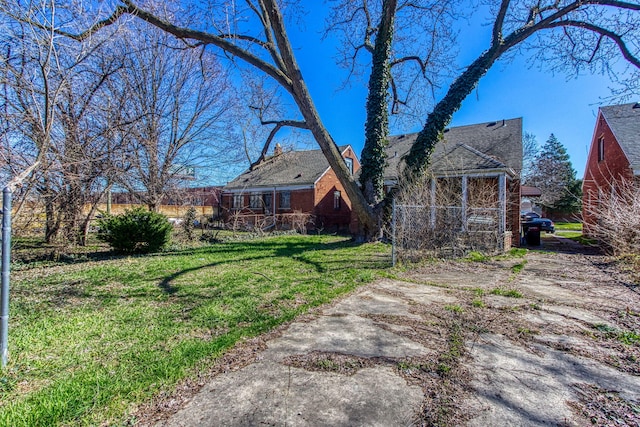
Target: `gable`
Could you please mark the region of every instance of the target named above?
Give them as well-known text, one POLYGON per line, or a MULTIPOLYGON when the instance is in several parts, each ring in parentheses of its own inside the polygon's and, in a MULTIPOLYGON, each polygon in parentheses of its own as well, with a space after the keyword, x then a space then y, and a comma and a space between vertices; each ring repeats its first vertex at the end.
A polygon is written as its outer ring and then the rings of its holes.
POLYGON ((443 174, 454 173, 462 171, 475 171, 495 169, 506 169, 506 165, 503 163, 474 149, 466 144, 456 144, 455 146, 444 153, 434 156, 431 163, 431 171, 436 174, 443 174))
POLYGON ((630 103, 628 104, 601 107, 600 111, 625 155, 636 175, 640 175, 640 103, 630 103))

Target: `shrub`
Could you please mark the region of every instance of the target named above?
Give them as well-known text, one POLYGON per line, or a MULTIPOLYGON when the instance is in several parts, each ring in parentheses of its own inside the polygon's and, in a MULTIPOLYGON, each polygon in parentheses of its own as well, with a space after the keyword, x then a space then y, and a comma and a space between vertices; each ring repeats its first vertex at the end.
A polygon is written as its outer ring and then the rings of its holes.
POLYGON ((616 255, 640 254, 640 217, 638 213, 640 209, 640 182, 619 181, 621 182, 612 182, 612 189, 599 189, 598 198, 598 203, 592 204, 586 209, 586 213, 594 217, 596 222, 592 224, 585 224, 585 231, 588 236, 598 239, 606 249, 616 255))
POLYGON ((163 215, 159 213, 148 211, 141 207, 125 211, 125 213, 120 215, 109 215, 104 218, 98 220, 99 231, 98 238, 108 243, 114 250, 129 253, 136 253, 155 252, 161 250, 169 243, 172 227, 167 218, 163 215))
POLYGON ((195 224, 197 220, 197 212, 194 206, 190 206, 186 212, 183 218, 182 224, 182 229, 186 238, 190 241, 194 240, 195 224))

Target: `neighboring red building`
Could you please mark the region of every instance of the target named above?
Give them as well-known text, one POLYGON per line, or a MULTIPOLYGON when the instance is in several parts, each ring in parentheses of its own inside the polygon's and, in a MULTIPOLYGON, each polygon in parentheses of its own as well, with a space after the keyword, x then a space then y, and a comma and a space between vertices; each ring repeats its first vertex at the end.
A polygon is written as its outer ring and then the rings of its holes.
MULTIPOLYGON (((300 228, 302 221, 307 228, 330 231, 349 232, 351 220, 351 204, 336 176, 330 167, 321 150, 295 151, 284 152, 277 146, 273 156, 269 157, 251 170, 247 170, 224 187, 221 204, 223 216, 228 223, 237 222, 242 226, 252 227, 257 226, 263 229, 280 228, 300 228)), ((351 146, 342 146, 340 150, 345 161, 353 174, 359 170, 360 164, 351 146)))
POLYGON ((640 103, 628 103, 630 104, 601 107, 598 114, 587 161, 583 182, 583 213, 584 233, 589 236, 598 218, 598 208, 604 197, 613 194, 622 182, 640 181, 640 103))

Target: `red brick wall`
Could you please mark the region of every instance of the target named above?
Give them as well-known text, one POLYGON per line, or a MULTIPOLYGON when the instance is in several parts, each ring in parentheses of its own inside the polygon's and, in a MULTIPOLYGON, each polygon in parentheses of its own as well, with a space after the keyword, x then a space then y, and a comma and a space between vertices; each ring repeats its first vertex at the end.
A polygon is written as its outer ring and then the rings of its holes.
POLYGON ((628 159, 627 159, 603 116, 599 114, 585 170, 583 185, 583 231, 585 235, 589 235, 593 226, 597 220, 598 198, 600 194, 610 194, 612 182, 634 178, 628 159), (604 157, 603 161, 598 161, 598 140, 604 136, 604 157))
MULTIPOLYGON (((325 175, 320 178, 316 185, 315 192, 315 205, 314 214, 316 221, 318 227, 328 231, 349 232, 352 219, 351 203, 342 185, 340 184, 334 171, 330 169, 325 175), (341 195, 339 209, 335 209, 334 204, 334 191, 340 191, 341 195)), ((344 152, 343 156, 353 159, 353 168, 355 173, 361 168, 356 156, 351 147, 344 152)))

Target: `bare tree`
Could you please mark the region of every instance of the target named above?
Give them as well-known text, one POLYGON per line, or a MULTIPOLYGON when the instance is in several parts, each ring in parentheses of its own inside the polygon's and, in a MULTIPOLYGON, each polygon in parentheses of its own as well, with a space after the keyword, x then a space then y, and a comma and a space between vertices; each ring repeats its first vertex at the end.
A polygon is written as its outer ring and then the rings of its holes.
MULTIPOLYGON (((476 86, 478 82, 497 61, 509 54, 517 54, 516 48, 531 49, 535 58, 540 64, 574 73, 603 69, 615 75, 612 63, 619 59, 627 61, 631 68, 625 75, 617 75, 619 83, 628 83, 630 88, 637 84, 640 63, 638 51, 639 37, 637 27, 640 20, 640 3, 614 0, 591 0, 528 2, 504 0, 499 3, 489 3, 491 32, 491 40, 486 50, 457 76, 442 99, 434 107, 406 158, 405 178, 410 180, 421 174, 428 165, 431 154, 441 134, 463 101, 476 86)), ((182 39, 218 48, 234 59, 254 67, 268 75, 291 95, 307 127, 312 133, 344 188, 368 237, 377 236, 380 225, 375 212, 345 166, 336 145, 322 123, 297 63, 286 29, 280 5, 276 0, 246 0, 241 11, 236 1, 226 4, 210 3, 207 9, 209 13, 206 26, 199 28, 183 25, 175 15, 164 15, 150 8, 140 7, 133 0, 122 0, 122 4, 96 25, 79 34, 66 34, 79 40, 86 39, 97 31, 116 22, 124 15, 132 15, 182 39)), ((420 33, 430 29, 413 27, 414 31, 420 33)))
POLYGON ((233 107, 232 88, 225 71, 213 56, 203 55, 201 49, 194 49, 155 28, 145 29, 130 29, 123 50, 130 51, 119 74, 122 84, 129 96, 126 111, 131 128, 127 162, 129 168, 128 173, 121 176, 117 183, 140 196, 142 201, 152 210, 158 209, 165 194, 188 178, 187 169, 195 167, 195 163, 216 146, 220 149, 226 145, 220 142, 226 133, 222 131, 230 126, 222 119, 233 107))
MULTIPOLYGON (((7 55, 2 59, 5 99, 5 109, 8 135, 5 150, 5 173, 9 176, 15 176, 22 170, 34 171, 38 166, 44 169, 48 168, 48 154, 55 128, 56 102, 63 92, 66 84, 66 67, 72 67, 76 64, 63 64, 55 31, 57 30, 55 18, 57 10, 56 4, 28 5, 7 2, 2 4, 2 17, 7 31, 4 33, 2 53, 7 55), (45 21, 49 27, 45 27, 36 23, 38 19, 45 21)), ((54 235, 53 211, 49 189, 49 181, 44 179, 44 195, 47 206, 47 237, 54 235)), ((16 218, 23 203, 19 203, 16 218)))
POLYGON ((535 169, 535 161, 538 155, 540 150, 535 135, 528 132, 524 132, 523 137, 523 168, 521 172, 521 178, 524 184, 529 184, 531 176, 535 169))
MULTIPOLYGON (((105 103, 105 84, 113 75, 120 63, 106 44, 110 38, 109 32, 102 33, 85 44, 70 43, 68 38, 58 36, 56 32, 69 27, 76 17, 74 8, 61 6, 54 1, 38 3, 5 2, 0 9, 0 14, 8 30, 5 34, 7 47, 3 65, 7 128, 10 135, 4 149, 7 175, 15 175, 18 165, 31 163, 31 171, 36 170, 29 182, 30 186, 20 195, 32 198, 30 206, 38 206, 37 200, 43 201, 45 216, 45 240, 52 241, 61 229, 68 242, 84 244, 90 217, 95 211, 101 192, 108 187, 106 176, 109 165, 107 152, 115 147, 105 141, 111 135, 110 128, 115 125, 101 108, 105 103)), ((78 20, 77 25, 89 25, 78 20)))
POLYGON ((432 94, 444 76, 450 72, 454 57, 455 36, 451 24, 453 17, 460 14, 456 11, 457 2, 448 2, 425 0, 414 1, 380 0, 338 1, 332 10, 327 31, 339 33, 343 41, 343 49, 340 53, 339 63, 349 68, 352 74, 362 67, 362 52, 370 53, 370 60, 363 61, 371 68, 368 82, 367 115, 365 126, 365 142, 361 157, 362 169, 360 183, 367 201, 374 206, 379 206, 384 198, 384 186, 385 148, 388 142, 389 126, 389 113, 403 117, 411 124, 417 124, 416 119, 425 115, 432 103, 432 94), (423 27, 426 31, 415 31, 423 27))

